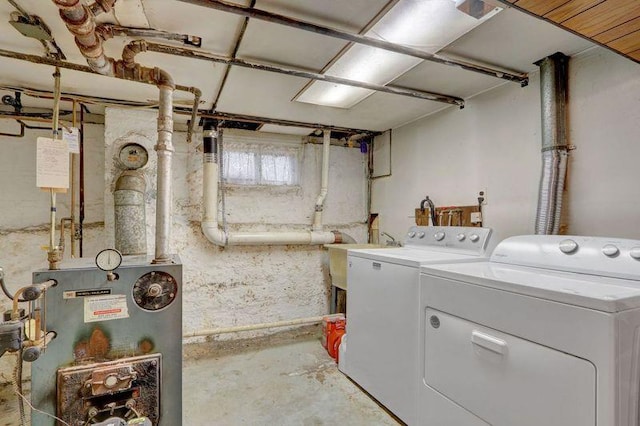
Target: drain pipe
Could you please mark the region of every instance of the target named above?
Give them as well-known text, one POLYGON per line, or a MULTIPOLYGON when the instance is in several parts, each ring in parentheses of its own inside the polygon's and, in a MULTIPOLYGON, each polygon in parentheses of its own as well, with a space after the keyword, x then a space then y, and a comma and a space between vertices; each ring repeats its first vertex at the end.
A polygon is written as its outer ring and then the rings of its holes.
POLYGON ((558 52, 535 63, 540 67, 540 82, 542 125, 542 169, 539 187, 539 193, 535 227, 535 234, 558 234, 560 229, 563 195, 567 171, 568 153, 571 148, 567 140, 568 63, 570 57, 558 52))
POLYGON ((158 139, 155 148, 158 156, 156 216, 156 235, 154 263, 167 263, 171 261, 168 248, 171 222, 171 166, 173 149, 172 140, 173 126, 172 113, 173 109, 172 96, 176 87, 171 76, 165 71, 158 68, 148 68, 135 63, 134 59, 136 54, 146 50, 142 42, 133 42, 126 46, 122 54, 122 60, 117 61, 105 55, 102 44, 103 40, 96 32, 95 15, 110 12, 116 0, 98 0, 90 6, 85 5, 78 0, 51 0, 60 10, 60 15, 70 32, 74 35, 76 43, 91 69, 101 74, 134 81, 149 82, 157 85, 159 89, 158 139))
POLYGON ((312 230, 307 231, 228 232, 220 229, 218 221, 218 187, 219 171, 217 151, 217 140, 219 136, 213 123, 206 123, 203 134, 203 147, 204 151, 203 160, 203 218, 201 226, 205 237, 211 242, 219 246, 236 245, 317 245, 342 242, 342 234, 337 231, 328 232, 312 230))
POLYGON ((322 217, 325 199, 328 192, 329 166, 330 144, 331 131, 326 129, 323 131, 323 156, 321 182, 321 189, 316 201, 315 208, 314 220, 312 229, 315 231, 322 231, 323 228, 322 223, 322 217))

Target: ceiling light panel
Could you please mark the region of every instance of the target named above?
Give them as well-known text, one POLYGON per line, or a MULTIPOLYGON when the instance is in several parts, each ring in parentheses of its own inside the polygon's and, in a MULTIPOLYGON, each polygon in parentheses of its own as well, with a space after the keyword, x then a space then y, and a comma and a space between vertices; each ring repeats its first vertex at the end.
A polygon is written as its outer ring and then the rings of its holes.
MULTIPOLYGON (((453 0, 401 0, 364 35, 420 49, 430 53, 435 53, 498 12, 501 8, 496 8, 479 20, 458 10, 453 0)), ((358 44, 354 44, 347 52, 335 61, 325 73, 329 75, 360 81, 379 84, 387 84, 420 63, 421 59, 358 44)), ((316 81, 309 85, 295 100, 301 102, 344 108, 350 108, 374 92, 369 90, 316 81)))

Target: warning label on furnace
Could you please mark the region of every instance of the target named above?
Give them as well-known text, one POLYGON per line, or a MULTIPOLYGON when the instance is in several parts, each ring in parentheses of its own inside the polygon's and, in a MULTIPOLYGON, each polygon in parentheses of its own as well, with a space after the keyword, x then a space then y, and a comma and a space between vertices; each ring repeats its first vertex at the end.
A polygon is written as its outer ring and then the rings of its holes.
POLYGON ((105 296, 88 297, 84 298, 84 323, 110 320, 126 318, 129 318, 126 295, 107 295, 105 296))

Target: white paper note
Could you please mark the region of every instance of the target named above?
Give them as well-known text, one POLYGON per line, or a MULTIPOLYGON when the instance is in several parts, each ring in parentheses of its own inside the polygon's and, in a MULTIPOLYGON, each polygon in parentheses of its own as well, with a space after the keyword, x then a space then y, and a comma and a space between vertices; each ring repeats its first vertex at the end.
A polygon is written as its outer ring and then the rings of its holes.
POLYGON ((63 129, 63 138, 68 144, 69 153, 76 154, 80 154, 79 133, 79 129, 72 126, 69 130, 63 129))
POLYGON ((66 141, 42 137, 37 137, 36 173, 36 183, 37 187, 44 188, 69 189, 69 149, 66 141))
POLYGON ((84 298, 84 323, 120 319, 129 317, 126 295, 108 295, 104 296, 88 297, 84 298))

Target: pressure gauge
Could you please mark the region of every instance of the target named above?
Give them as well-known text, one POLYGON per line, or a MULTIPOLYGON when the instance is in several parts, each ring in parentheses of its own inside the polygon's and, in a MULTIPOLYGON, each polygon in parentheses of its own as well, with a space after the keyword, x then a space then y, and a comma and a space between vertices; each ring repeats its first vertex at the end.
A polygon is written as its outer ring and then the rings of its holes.
POLYGON ((122 255, 118 250, 114 249, 104 249, 97 254, 95 261, 98 268, 104 271, 109 272, 113 271, 119 267, 122 261, 122 255))
POLYGON ((148 151, 142 145, 135 143, 129 143, 122 147, 119 153, 118 158, 120 162, 126 169, 133 170, 139 169, 143 167, 147 164, 148 160, 148 151))

